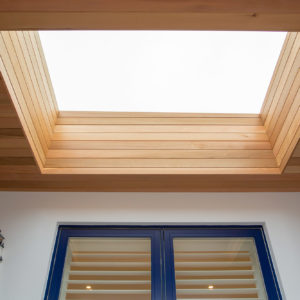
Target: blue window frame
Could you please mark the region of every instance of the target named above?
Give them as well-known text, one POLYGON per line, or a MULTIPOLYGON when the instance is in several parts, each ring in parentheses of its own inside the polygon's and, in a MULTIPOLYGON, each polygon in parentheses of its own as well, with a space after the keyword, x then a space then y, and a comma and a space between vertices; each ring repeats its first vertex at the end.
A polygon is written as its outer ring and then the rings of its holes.
POLYGON ((263 228, 261 225, 254 226, 157 226, 68 226, 64 225, 59 226, 52 258, 48 280, 44 300, 58 300, 62 279, 68 243, 69 239, 74 237, 95 238, 95 237, 150 238, 151 242, 151 300, 176 300, 176 294, 174 256, 173 240, 176 238, 253 238, 255 242, 258 257, 264 281, 266 293, 269 300, 280 300, 282 299, 266 239, 263 228))

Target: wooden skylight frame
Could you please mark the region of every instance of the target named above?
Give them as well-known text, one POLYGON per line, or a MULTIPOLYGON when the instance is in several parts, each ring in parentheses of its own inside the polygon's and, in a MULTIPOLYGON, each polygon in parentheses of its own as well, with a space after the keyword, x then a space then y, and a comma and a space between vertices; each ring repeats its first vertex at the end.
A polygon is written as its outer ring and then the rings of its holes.
POLYGON ((0 71, 7 87, 41 172, 47 174, 260 174, 281 174, 300 137, 300 94, 299 90, 300 82, 300 33, 289 33, 285 41, 260 114, 210 114, 166 113, 121 113, 99 112, 59 112, 57 106, 41 45, 37 32, 30 31, 6 32, 2 31, 0 37, 0 71))

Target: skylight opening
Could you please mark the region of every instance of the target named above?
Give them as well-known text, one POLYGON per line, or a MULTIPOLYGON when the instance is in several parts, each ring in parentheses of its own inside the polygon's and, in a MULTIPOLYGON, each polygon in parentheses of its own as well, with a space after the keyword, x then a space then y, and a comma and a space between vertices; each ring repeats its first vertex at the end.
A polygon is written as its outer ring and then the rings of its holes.
POLYGON ((130 112, 235 113, 259 113, 286 35, 282 32, 247 32, 171 31, 41 31, 40 35, 59 109, 63 111, 97 111, 130 112))

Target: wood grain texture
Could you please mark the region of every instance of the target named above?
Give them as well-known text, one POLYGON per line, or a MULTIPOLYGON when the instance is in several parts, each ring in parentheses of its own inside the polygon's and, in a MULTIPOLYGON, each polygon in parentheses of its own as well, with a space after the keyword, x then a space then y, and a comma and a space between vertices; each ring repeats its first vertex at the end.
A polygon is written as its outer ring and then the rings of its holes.
MULTIPOLYGON (((35 32, 14 32, 2 31, 0 34, 0 71, 2 78, 1 82, 9 92, 10 97, 14 104, 19 118, 35 156, 37 162, 40 169, 43 169, 46 159, 46 153, 48 149, 56 121, 57 114, 54 97, 51 93, 46 76, 48 72, 43 65, 39 47, 36 43, 35 32)), ((10 99, 3 102, 0 97, 2 109, 0 115, 4 117, 0 123, 0 128, 4 128, 8 125, 13 128, 17 128, 15 120, 16 116, 11 108, 9 111, 6 106, 10 105, 10 99)))
MULTIPOLYGON (((29 143, 27 141, 25 135, 21 136, 22 128, 15 111, 14 124, 10 122, 6 123, 7 118, 0 116, 0 121, 3 125, 3 135, 0 139, 0 161, 0 190, 17 191, 100 191, 113 192, 120 191, 135 192, 139 191, 158 192, 212 192, 210 191, 221 192, 280 191, 300 191, 300 174, 268 175, 240 175, 235 174, 217 175, 208 174, 202 175, 175 174, 171 175, 153 175, 149 174, 129 175, 96 175, 86 174, 82 175, 78 174, 71 175, 51 174, 41 174, 33 158, 29 143), (19 130, 15 131, 11 131, 12 128, 19 130), (14 160, 18 157, 18 161, 14 160)), ((0 93, 4 102, 11 104, 2 108, 6 108, 10 113, 15 110, 2 80, 0 82, 0 93)), ((217 150, 218 155, 223 155, 230 154, 228 151, 217 150)), ((266 158, 270 155, 270 150, 264 150, 263 154, 266 158)), ((253 150, 252 156, 260 155, 260 150, 253 150)), ((204 145, 200 142, 193 145, 198 149, 204 145)), ((141 153, 138 154, 127 152, 127 155, 140 155, 141 153)), ((176 141, 173 147, 182 145, 176 141)), ((117 144, 107 145, 109 149, 117 144)), ((217 145, 210 144, 210 149, 217 145)), ((152 155, 158 155, 151 150, 152 155)), ((189 144, 183 143, 184 148, 189 144)), ((235 146, 240 147, 239 142, 235 146)), ((137 147, 137 143, 131 146, 137 147)), ((151 145, 160 146, 155 143, 151 145)), ((111 151, 106 151, 106 153, 111 153, 111 151)), ((191 172, 191 168, 186 171, 191 172)), ((251 146, 257 147, 257 144, 251 146)), ((186 156, 188 152, 184 151, 186 156)))
POLYGON ((60 112, 48 152, 44 173, 75 174, 204 174, 264 174, 278 174, 279 170, 268 137, 259 115, 249 114, 226 114, 146 113, 80 112, 66 112, 60 112))
MULTIPOLYGON (((251 114, 144 113, 84 112, 58 112, 54 94, 37 32, 1 32, 2 52, 5 61, 2 65, 9 94, 14 103, 35 157, 39 163, 41 173, 55 175, 77 175, 81 174, 106 175, 202 175, 249 175, 260 174, 278 175, 283 171, 299 138, 299 91, 300 76, 298 70, 299 35, 292 33, 288 35, 275 70, 261 115, 251 114)), ((19 128, 5 128, 5 123, 0 129, 0 139, 23 139, 23 135, 19 128)), ((16 151, 16 172, 28 172, 30 159, 28 155, 23 157, 16 151)), ((4 110, 0 115, 4 118, 14 118, 14 112, 5 99, 5 93, 0 93, 2 101, 0 105, 4 110)), ((0 158, 4 169, 13 162, 12 156, 8 155, 0 158)), ((10 148, 3 147, 3 155, 10 148)))
POLYGON ((290 33, 287 37, 278 62, 266 97, 262 109, 262 119, 268 135, 280 170, 283 171, 287 165, 289 160, 300 137, 300 113, 299 109, 300 105, 300 33, 290 33))
POLYGON ((129 0, 114 0, 90 1, 80 0, 72 1, 46 0, 42 1, 34 0, 18 0, 14 1, 4 0, 0 6, 0 29, 4 30, 49 29, 166 29, 231 30, 273 30, 300 31, 300 6, 298 1, 290 0, 276 1, 266 0, 245 1, 230 0, 225 2, 221 0, 155 1, 129 0))

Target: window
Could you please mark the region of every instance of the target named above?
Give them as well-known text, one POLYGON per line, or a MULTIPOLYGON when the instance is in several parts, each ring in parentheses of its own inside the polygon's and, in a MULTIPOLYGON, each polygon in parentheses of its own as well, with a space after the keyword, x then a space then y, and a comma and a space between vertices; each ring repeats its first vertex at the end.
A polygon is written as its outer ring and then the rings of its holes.
POLYGON ((271 260, 262 226, 212 226, 190 227, 160 226, 122 227, 60 226, 55 247, 46 291, 45 300, 100 300, 105 299, 136 300, 215 299, 238 300, 242 299, 253 300, 271 300, 282 299, 271 260))
POLYGON ((39 33, 60 111, 102 111, 125 112, 166 112, 189 113, 259 113, 267 91, 286 33, 282 32, 169 31, 41 31, 39 33))

